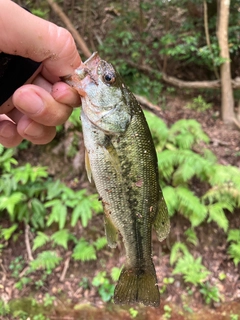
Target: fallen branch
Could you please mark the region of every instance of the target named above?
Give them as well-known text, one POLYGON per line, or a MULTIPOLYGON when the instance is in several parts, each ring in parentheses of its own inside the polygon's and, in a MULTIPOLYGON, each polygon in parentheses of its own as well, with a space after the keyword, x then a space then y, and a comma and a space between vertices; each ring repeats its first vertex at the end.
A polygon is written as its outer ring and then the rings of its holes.
POLYGON ((157 105, 152 104, 147 98, 134 94, 134 95, 141 106, 146 109, 152 112, 158 116, 161 116, 161 111, 162 111, 160 107, 157 105))
POLYGON ((174 77, 168 76, 167 74, 163 73, 162 72, 162 77, 165 82, 170 83, 170 84, 180 88, 184 88, 201 89, 205 89, 203 88, 209 89, 213 89, 220 88, 221 82, 220 84, 220 80, 206 81, 188 81, 180 80, 174 77))
POLYGON ((60 277, 60 282, 63 282, 65 279, 66 274, 69 267, 69 263, 70 263, 71 256, 70 256, 65 260, 64 265, 64 267, 62 273, 60 277))
POLYGON ((21 279, 29 269, 29 266, 27 266, 27 267, 23 269, 23 270, 19 275, 19 279, 21 279))
POLYGON ((0 265, 2 269, 4 274, 7 274, 7 272, 3 264, 2 263, 1 261, 0 264, 0 265))
MULTIPOLYGON (((166 82, 172 85, 180 88, 201 89, 217 89, 221 87, 221 83, 220 80, 204 81, 188 81, 177 79, 179 78, 172 77, 168 75, 164 72, 159 70, 158 72, 162 75, 162 79, 166 82)), ((127 59, 127 63, 132 66, 142 71, 144 71, 150 73, 156 73, 157 70, 150 67, 146 65, 139 65, 127 59)), ((231 80, 232 85, 233 89, 240 89, 240 77, 236 77, 236 78, 231 80)))
MULTIPOLYGON (((221 82, 220 80, 206 81, 188 81, 180 80, 174 77, 171 77, 166 74, 162 72, 162 77, 164 81, 169 83, 180 88, 205 89, 203 88, 210 89, 216 89, 221 87, 221 82)), ((236 78, 231 80, 232 88, 235 89, 240 89, 240 78, 238 77, 236 78)))
POLYGON ((25 243, 28 256, 28 260, 31 261, 35 260, 34 259, 32 255, 31 246, 30 247, 29 233, 29 229, 30 229, 29 225, 25 222, 25 243))
POLYGON ((59 17, 66 26, 69 31, 70 31, 76 42, 82 52, 87 58, 91 56, 91 53, 82 37, 81 37, 79 33, 73 25, 70 20, 62 10, 58 4, 52 0, 47 0, 48 3, 54 11, 59 17))

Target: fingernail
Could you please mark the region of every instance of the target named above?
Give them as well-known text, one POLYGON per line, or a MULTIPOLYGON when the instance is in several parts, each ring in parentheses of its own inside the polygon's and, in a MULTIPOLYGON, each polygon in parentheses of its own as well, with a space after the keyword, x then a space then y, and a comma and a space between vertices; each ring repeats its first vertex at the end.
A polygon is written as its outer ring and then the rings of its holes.
POLYGON ((15 133, 12 127, 12 125, 9 125, 8 124, 4 125, 2 128, 1 126, 0 132, 0 136, 4 138, 10 138, 14 137, 15 133))
POLYGON ((37 123, 33 121, 26 127, 25 131, 24 129, 24 134, 28 135, 26 136, 35 137, 41 137, 43 135, 44 131, 44 127, 40 124, 37 123))
POLYGON ((24 113, 26 113, 29 115, 34 115, 41 112, 41 110, 44 108, 44 104, 42 100, 34 91, 30 90, 24 90, 20 92, 19 91, 19 96, 16 105, 17 108, 24 113))

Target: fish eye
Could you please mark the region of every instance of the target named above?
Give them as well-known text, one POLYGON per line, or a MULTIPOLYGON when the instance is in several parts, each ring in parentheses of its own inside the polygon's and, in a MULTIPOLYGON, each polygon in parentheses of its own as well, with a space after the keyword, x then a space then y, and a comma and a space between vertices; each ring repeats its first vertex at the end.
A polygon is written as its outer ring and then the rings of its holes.
POLYGON ((108 84, 113 84, 115 82, 116 78, 115 79, 115 74, 111 73, 106 73, 103 78, 104 79, 104 83, 105 82, 108 84))

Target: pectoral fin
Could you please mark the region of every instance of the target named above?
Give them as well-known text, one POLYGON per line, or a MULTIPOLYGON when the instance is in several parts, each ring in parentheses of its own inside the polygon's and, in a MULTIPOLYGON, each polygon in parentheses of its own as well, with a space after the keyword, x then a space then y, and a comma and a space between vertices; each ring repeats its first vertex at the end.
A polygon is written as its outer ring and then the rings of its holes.
POLYGON ((91 181, 91 175, 92 177, 91 171, 90 162, 87 150, 85 148, 85 166, 87 174, 87 176, 90 183, 91 181))
POLYGON ((161 198, 159 202, 159 207, 158 212, 155 219, 154 224, 153 224, 158 237, 159 241, 163 241, 168 235, 170 230, 170 222, 168 214, 168 210, 164 199, 162 195, 161 198))
POLYGON ((117 245, 118 235, 118 231, 116 227, 114 225, 110 217, 108 217, 110 216, 105 214, 104 216, 105 228, 106 236, 108 244, 111 248, 115 248, 117 245))
POLYGON ((107 138, 109 138, 105 140, 104 147, 106 157, 111 163, 114 168, 117 172, 121 172, 121 168, 119 158, 117 152, 108 136, 107 138))

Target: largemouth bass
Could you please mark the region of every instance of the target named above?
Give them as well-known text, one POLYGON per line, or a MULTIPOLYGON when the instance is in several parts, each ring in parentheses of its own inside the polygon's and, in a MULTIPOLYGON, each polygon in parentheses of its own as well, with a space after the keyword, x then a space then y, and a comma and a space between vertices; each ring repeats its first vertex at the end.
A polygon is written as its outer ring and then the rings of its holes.
POLYGON ((114 302, 120 304, 128 304, 138 302, 158 308, 160 301, 160 297, 156 274, 152 259, 152 227, 154 227, 160 242, 167 237, 170 227, 167 208, 159 184, 157 158, 151 134, 141 108, 133 95, 124 84, 120 76, 112 65, 100 59, 99 54, 95 53, 77 69, 73 75, 64 77, 64 81, 77 90, 82 97, 82 108, 81 117, 86 153, 85 163, 89 179, 93 178, 104 208, 105 230, 108 243, 110 247, 116 247, 119 232, 122 236, 126 252, 126 262, 121 272, 114 294, 114 302))

